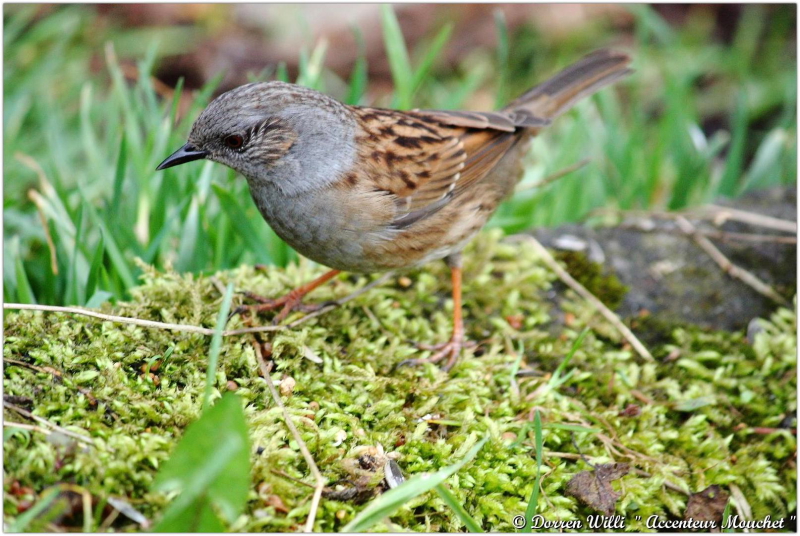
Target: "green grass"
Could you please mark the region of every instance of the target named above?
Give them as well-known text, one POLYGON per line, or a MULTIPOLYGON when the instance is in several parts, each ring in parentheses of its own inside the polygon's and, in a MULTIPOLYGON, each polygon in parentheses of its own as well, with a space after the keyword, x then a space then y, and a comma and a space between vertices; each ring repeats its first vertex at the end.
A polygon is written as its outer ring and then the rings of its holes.
MULTIPOLYGON (((400 360, 420 355, 409 339, 434 343, 448 338, 452 320, 442 302, 451 290, 443 262, 410 273, 411 288, 393 278, 342 307, 292 329, 263 336, 272 345, 273 381, 295 380, 281 398, 331 491, 365 487, 366 502, 323 497, 315 520, 316 532, 369 527, 376 531, 514 531, 513 516, 539 514, 549 521, 585 520, 593 512, 565 493, 567 481, 592 463, 625 462, 651 476, 631 472, 613 485, 622 495, 616 505, 631 531, 642 530, 649 515, 682 519, 688 497, 664 487, 665 481, 693 493, 715 483, 723 488, 740 487, 756 519, 786 517, 796 512, 796 438, 787 422, 797 412, 795 309, 781 309, 766 320, 752 345, 742 333, 710 332, 678 326, 650 349, 657 359, 642 363, 587 303, 566 291, 558 307, 576 318, 569 327, 555 323, 548 296, 555 276, 529 247, 501 242, 497 230, 479 236, 465 256, 465 308, 467 337, 482 341, 479 358, 469 349, 448 375, 433 366, 394 368, 400 360), (395 460, 407 481, 390 492, 377 494, 383 464, 374 472, 361 471, 358 461, 365 453, 381 460, 381 452, 395 460), (511 375, 518 360, 514 347, 523 355, 524 371, 538 370, 541 374, 511 375), (522 314, 522 325, 514 328, 504 318, 522 314), (305 358, 308 347, 322 360, 318 364, 305 358), (756 426, 775 429, 766 436, 756 426)), ((94 505, 113 497, 124 500, 161 528, 221 528, 234 532, 300 531, 309 513, 314 478, 261 376, 250 336, 224 338, 215 367, 209 360, 211 337, 110 323, 79 316, 21 311, 5 315, 4 394, 28 398, 36 416, 92 438, 93 447, 13 427, 4 434, 4 521, 7 526, 41 532, 61 529, 96 530, 110 514, 99 506, 88 521, 79 504, 71 517, 59 519, 46 505, 55 489, 70 485, 91 495, 94 505), (210 410, 202 409, 209 383, 212 387, 210 410)), ((131 301, 103 308, 123 316, 213 327, 226 300, 210 278, 149 269, 131 301)), ((324 268, 306 263, 260 271, 247 266, 215 274, 223 286, 249 284, 258 293, 285 293, 296 281, 319 275, 324 268)), ((341 278, 315 292, 319 301, 343 297, 369 281, 368 277, 341 278)), ((122 514, 110 528, 119 531, 143 530, 122 514)), ((5 410, 6 422, 24 422, 16 413, 5 410)), ((230 328, 243 327, 237 317, 230 328)))
MULTIPOLYGON (((134 260, 201 274, 252 263, 286 265, 297 257, 264 223, 249 197, 244 180, 220 165, 201 163, 155 172, 155 165, 183 142, 192 122, 213 95, 222 73, 196 92, 189 112, 176 120, 177 100, 156 93, 149 75, 161 57, 191 48, 201 30, 195 27, 96 30, 94 10, 88 6, 58 7, 39 17, 35 6, 7 6, 4 12, 5 39, 4 96, 4 290, 7 301, 96 305, 107 299, 127 299, 141 272, 134 260), (119 57, 135 62, 140 76, 131 81, 121 71, 119 57), (93 60, 105 62, 98 73, 90 67, 93 60)), ((533 144, 523 184, 532 184, 589 156, 590 164, 543 188, 525 190, 503 206, 489 224, 509 232, 579 220, 596 207, 677 209, 752 189, 796 182, 796 71, 793 50, 792 6, 775 7, 771 19, 765 6, 748 6, 729 47, 716 40, 700 16, 689 20, 679 30, 669 26, 648 6, 630 6, 635 16, 634 75, 567 114, 533 144), (703 125, 712 118, 724 126, 706 135, 703 125)), ((471 52, 456 69, 446 69, 436 61, 453 28, 444 23, 418 50, 408 51, 391 8, 383 8, 383 29, 396 91, 376 104, 397 107, 447 108, 470 107, 470 97, 479 91, 496 95, 499 105, 592 49, 615 42, 614 32, 594 26, 568 40, 549 44, 529 27, 509 34, 501 15, 495 18, 499 47, 471 52)), ((299 83, 322 90, 333 75, 324 68, 325 42, 300 53, 299 83)), ((366 105, 367 64, 359 60, 339 99, 366 105)), ((286 79, 285 65, 274 76, 286 79)))

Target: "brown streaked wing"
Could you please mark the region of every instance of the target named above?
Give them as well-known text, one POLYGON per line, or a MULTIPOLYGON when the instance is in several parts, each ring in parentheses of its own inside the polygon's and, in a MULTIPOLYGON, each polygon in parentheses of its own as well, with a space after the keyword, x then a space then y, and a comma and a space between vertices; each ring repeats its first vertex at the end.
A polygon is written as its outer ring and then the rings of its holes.
POLYGON ((377 188, 396 195, 398 208, 404 213, 420 210, 441 198, 458 178, 460 170, 464 167, 467 156, 463 149, 459 135, 462 130, 442 125, 427 118, 395 111, 365 108, 356 108, 363 132, 363 137, 358 143, 361 153, 361 163, 377 188))
POLYGON ((511 148, 518 137, 507 125, 511 125, 512 118, 505 114, 482 114, 470 112, 415 111, 407 113, 369 108, 353 108, 360 118, 365 137, 362 141, 362 162, 378 189, 387 191, 395 196, 398 214, 391 226, 401 229, 436 212, 471 184, 485 177, 504 154, 511 148))
POLYGON ((550 124, 550 120, 534 115, 530 110, 515 110, 496 112, 445 111, 437 110, 415 110, 410 114, 425 116, 446 125, 478 129, 490 129, 508 132, 514 132, 521 127, 533 128, 546 126, 550 124))

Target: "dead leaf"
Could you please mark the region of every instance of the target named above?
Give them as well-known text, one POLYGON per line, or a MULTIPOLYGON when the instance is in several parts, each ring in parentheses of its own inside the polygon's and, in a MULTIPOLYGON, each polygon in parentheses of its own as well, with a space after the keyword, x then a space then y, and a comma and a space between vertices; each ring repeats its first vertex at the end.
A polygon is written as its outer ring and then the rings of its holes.
POLYGON ((621 478, 629 472, 629 465, 625 463, 610 463, 597 466, 594 471, 583 471, 577 474, 568 482, 566 491, 582 503, 607 516, 614 515, 616 503, 622 493, 615 492, 611 486, 611 481, 621 478))
POLYGON ((728 501, 729 495, 717 485, 712 485, 701 491, 692 495, 689 499, 685 512, 684 519, 691 519, 695 521, 713 521, 719 526, 722 521, 723 512, 728 501))
POLYGON ((516 330, 521 330, 524 324, 525 317, 522 315, 510 315, 505 317, 506 320, 511 327, 516 330))
POLYGON ((265 499, 265 504, 274 508, 276 512, 279 512, 285 514, 289 512, 289 509, 285 505, 285 504, 279 496, 273 494, 269 494, 265 499))
POLYGON ((629 404, 622 411, 617 414, 621 417, 630 417, 630 418, 639 416, 640 412, 640 407, 634 404, 629 404))

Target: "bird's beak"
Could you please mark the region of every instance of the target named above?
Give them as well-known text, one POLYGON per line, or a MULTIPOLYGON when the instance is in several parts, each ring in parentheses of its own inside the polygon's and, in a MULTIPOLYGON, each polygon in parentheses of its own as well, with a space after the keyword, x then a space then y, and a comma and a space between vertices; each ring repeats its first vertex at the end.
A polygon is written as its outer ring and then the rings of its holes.
POLYGON ((155 170, 161 170, 192 161, 205 158, 209 154, 205 151, 199 150, 190 144, 187 143, 164 160, 155 170))

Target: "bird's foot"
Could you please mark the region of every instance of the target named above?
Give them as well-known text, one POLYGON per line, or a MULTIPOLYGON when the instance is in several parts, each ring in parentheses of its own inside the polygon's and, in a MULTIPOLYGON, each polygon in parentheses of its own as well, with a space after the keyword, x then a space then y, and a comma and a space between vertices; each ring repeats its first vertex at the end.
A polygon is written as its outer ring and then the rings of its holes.
POLYGON ((318 310, 326 304, 303 304, 302 301, 305 296, 306 292, 302 292, 301 289, 294 289, 285 295, 275 299, 270 299, 248 291, 242 293, 248 298, 259 303, 250 305, 241 305, 234 309, 229 316, 229 320, 235 316, 245 313, 255 314, 280 309, 279 313, 272 320, 273 325, 279 324, 293 311, 312 312, 318 310))
POLYGON ((449 341, 433 345, 428 345, 420 343, 415 343, 416 347, 421 350, 436 352, 427 358, 422 358, 408 359, 401 362, 396 366, 413 366, 428 363, 436 364, 446 359, 445 363, 440 367, 445 372, 449 371, 456 362, 463 348, 471 347, 476 344, 472 341, 467 341, 461 333, 454 333, 449 341))
POLYGON ((229 315, 228 320, 245 312, 257 313, 279 309, 281 310, 273 319, 273 325, 279 324, 294 310, 305 312, 312 312, 320 309, 328 304, 303 305, 302 300, 307 294, 339 274, 340 270, 331 270, 316 279, 304 285, 294 289, 285 295, 276 299, 266 298, 251 292, 243 292, 246 297, 259 303, 254 305, 242 305, 238 307, 229 315))

